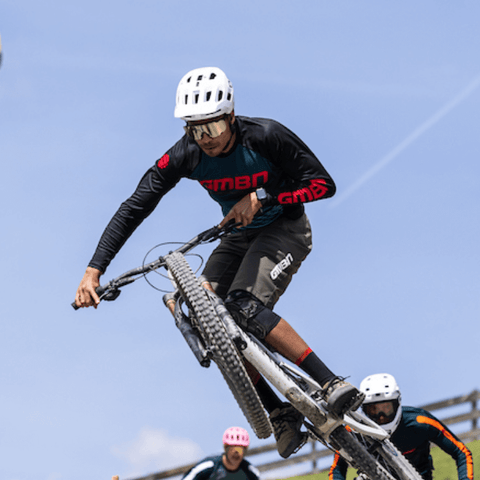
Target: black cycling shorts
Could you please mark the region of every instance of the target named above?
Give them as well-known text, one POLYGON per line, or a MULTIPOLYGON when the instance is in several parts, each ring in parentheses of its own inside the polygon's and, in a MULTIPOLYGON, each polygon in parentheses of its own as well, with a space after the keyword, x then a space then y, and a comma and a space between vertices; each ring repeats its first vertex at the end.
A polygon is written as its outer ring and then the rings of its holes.
POLYGON ((208 260, 203 273, 208 279, 219 296, 224 299, 228 293, 237 290, 243 290, 251 293, 260 300, 267 307, 272 309, 289 284, 292 278, 312 248, 312 237, 310 223, 305 213, 295 220, 284 217, 280 217, 271 224, 267 226, 255 229, 246 229, 223 238, 218 246, 212 253, 208 260))

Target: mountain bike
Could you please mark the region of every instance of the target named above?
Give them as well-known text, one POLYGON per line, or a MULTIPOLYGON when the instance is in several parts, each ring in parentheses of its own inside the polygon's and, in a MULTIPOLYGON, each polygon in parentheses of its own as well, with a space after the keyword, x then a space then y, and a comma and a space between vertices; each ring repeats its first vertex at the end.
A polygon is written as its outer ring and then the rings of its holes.
POLYGON ((164 303, 174 317, 176 324, 201 367, 209 367, 212 361, 217 365, 238 404, 258 438, 268 438, 272 432, 272 427, 267 413, 248 373, 246 365, 250 364, 286 398, 305 418, 303 422, 309 437, 320 442, 333 451, 338 452, 359 474, 372 480, 422 480, 420 475, 390 441, 387 432, 359 411, 351 412, 341 416, 330 410, 319 384, 251 334, 244 331, 236 324, 220 297, 216 295, 206 279, 195 274, 186 258, 186 254, 199 245, 215 241, 232 232, 238 225, 230 224, 222 228, 213 227, 201 233, 188 242, 151 262, 128 271, 96 289, 100 300, 113 301, 121 294, 120 288, 152 272, 165 268, 175 290, 162 296, 164 303))

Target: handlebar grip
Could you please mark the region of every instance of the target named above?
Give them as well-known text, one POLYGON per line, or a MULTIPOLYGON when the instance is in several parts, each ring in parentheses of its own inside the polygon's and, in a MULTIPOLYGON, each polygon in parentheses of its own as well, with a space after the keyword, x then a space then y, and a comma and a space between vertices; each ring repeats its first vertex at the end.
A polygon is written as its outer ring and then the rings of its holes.
MULTIPOLYGON (((106 289, 104 286, 100 286, 98 287, 95 290, 97 294, 100 298, 102 296, 106 289)), ((80 309, 82 307, 77 306, 75 301, 71 303, 71 306, 76 310, 80 309)))

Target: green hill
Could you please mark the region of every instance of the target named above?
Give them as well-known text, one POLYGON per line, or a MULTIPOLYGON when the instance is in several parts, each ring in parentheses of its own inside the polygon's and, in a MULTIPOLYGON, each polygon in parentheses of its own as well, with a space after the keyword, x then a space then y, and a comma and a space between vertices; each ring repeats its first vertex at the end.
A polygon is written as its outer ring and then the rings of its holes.
MULTIPOLYGON (((455 463, 452 458, 438 447, 434 447, 432 450, 432 455, 435 469, 433 476, 433 480, 455 480, 458 478, 455 463)), ((478 477, 480 470, 480 439, 466 444, 472 453, 474 464, 474 476, 478 477)), ((317 474, 308 475, 304 476, 292 477, 288 480, 328 480, 328 470, 317 474)), ((354 469, 350 468, 347 474, 347 480, 353 480, 356 473, 354 469)))

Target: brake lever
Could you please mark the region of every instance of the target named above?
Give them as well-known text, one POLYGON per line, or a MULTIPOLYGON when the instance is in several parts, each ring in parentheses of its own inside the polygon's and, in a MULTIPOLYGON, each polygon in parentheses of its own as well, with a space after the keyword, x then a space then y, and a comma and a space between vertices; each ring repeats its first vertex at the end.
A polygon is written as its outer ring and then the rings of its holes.
POLYGON ((242 225, 242 222, 234 222, 234 219, 231 219, 223 228, 223 234, 227 234, 234 230, 236 228, 242 225))
POLYGON ((216 229, 216 233, 214 233, 212 237, 209 241, 211 242, 224 236, 229 234, 236 228, 242 225, 241 221, 235 223, 234 219, 231 219, 227 224, 222 227, 221 228, 217 226, 212 228, 216 229))
POLYGON ((121 290, 117 288, 117 289, 110 290, 106 292, 99 297, 101 301, 102 300, 109 301, 113 301, 117 299, 121 292, 121 290))

